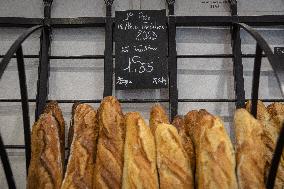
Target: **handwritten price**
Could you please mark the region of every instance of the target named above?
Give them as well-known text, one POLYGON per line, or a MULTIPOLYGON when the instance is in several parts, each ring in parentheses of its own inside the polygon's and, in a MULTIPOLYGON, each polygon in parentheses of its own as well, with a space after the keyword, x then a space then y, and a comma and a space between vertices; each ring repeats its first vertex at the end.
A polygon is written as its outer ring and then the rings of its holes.
POLYGON ((127 71, 130 73, 131 72, 140 73, 140 74, 145 72, 150 73, 153 71, 154 67, 152 66, 153 62, 148 62, 150 63, 143 62, 141 61, 141 57, 137 56, 133 56, 131 59, 129 56, 128 63, 128 67, 127 67, 122 70, 127 71))

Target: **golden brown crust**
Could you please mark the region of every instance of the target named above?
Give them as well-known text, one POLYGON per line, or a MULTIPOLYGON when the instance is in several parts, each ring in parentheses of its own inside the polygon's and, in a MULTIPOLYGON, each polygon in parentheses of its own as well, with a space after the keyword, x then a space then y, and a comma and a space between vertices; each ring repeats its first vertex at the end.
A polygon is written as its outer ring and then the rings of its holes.
POLYGON ((178 134, 177 129, 172 125, 162 123, 157 125, 155 133, 155 139, 157 150, 157 163, 159 175, 160 185, 160 189, 169 189, 167 188, 176 189, 189 189, 194 188, 194 180, 192 175, 192 171, 190 166, 188 157, 186 151, 184 150, 180 136, 178 134))
POLYGON ((134 112, 126 114, 125 118, 126 128, 126 135, 124 151, 124 161, 123 176, 123 180, 122 189, 155 189, 159 188, 158 182, 158 178, 156 166, 156 155, 154 138, 149 127, 146 124, 144 120, 139 113, 134 112))
POLYGON ((163 123, 169 124, 169 119, 166 112, 165 113, 165 109, 159 104, 155 104, 151 109, 150 116, 149 125, 153 134, 155 133, 155 130, 158 124, 163 123))
POLYGON ((265 148, 262 139, 263 131, 263 127, 249 112, 244 109, 238 109, 235 113, 234 119, 234 123, 236 139, 236 151, 237 169, 238 181, 240 189, 265 189, 264 174, 265 160, 264 162, 265 148))
POLYGON ((196 164, 195 183, 197 188, 202 189, 209 189, 214 188, 223 189, 231 188, 229 189, 238 188, 236 176, 235 171, 236 164, 235 163, 235 156, 234 152, 233 147, 224 127, 223 123, 219 117, 215 117, 210 114, 205 110, 201 110, 199 111, 192 111, 188 113, 185 117, 185 122, 188 127, 190 136, 191 136, 194 145, 196 157, 196 164))
POLYGON ((125 128, 124 117, 122 112, 121 107, 118 101, 115 97, 107 97, 103 99, 103 100, 98 111, 98 117, 100 128, 97 149, 96 163, 95 167, 94 180, 94 188, 99 189, 105 188, 114 189, 120 189, 122 185, 123 158, 124 148, 125 132, 125 128))
POLYGON ((98 133, 98 126, 96 116, 96 111, 90 106, 86 104, 80 104, 76 106, 73 117, 73 127, 74 133, 71 146, 66 173, 62 185, 62 189, 89 188, 93 188, 93 177, 95 161, 96 147, 96 140, 98 133))
POLYGON ((39 188, 44 189, 59 189, 61 186, 63 174, 62 158, 61 153, 58 127, 58 123, 52 115, 51 113, 45 113, 40 116, 37 122, 33 125, 32 129, 31 140, 31 160, 28 173, 27 189, 37 189, 39 188))
MULTIPOLYGON (((55 101, 51 101, 45 106, 44 113, 49 113, 50 111, 58 123, 58 128, 60 140, 61 148, 62 157, 65 157, 65 123, 62 112, 57 102, 55 101)), ((63 163, 64 165, 64 158, 62 158, 63 163)))
POLYGON ((284 104, 282 103, 277 102, 270 104, 267 108, 268 112, 273 120, 275 121, 279 134, 282 127, 282 125, 284 121, 284 104))
POLYGON ((184 119, 182 116, 176 116, 173 121, 172 123, 178 130, 179 134, 181 137, 182 143, 185 150, 189 159, 189 164, 190 164, 193 175, 194 177, 195 167, 195 152, 193 144, 191 138, 190 140, 190 136, 186 133, 186 127, 184 119))
MULTIPOLYGON (((265 106, 262 101, 258 101, 257 108, 257 119, 259 120, 263 127, 263 131, 262 140, 265 146, 264 158, 265 160, 265 181, 266 181, 270 168, 273 155, 276 145, 277 141, 280 131, 280 123, 282 122, 281 117, 284 116, 283 112, 284 108, 283 107, 282 108, 280 103, 275 103, 271 104, 267 109, 265 106)), ((284 153, 282 153, 282 156, 280 166, 279 166, 276 178, 275 185, 274 189, 282 189, 284 186, 284 153)), ((247 109, 250 106, 251 102, 249 101, 246 106, 247 109)))

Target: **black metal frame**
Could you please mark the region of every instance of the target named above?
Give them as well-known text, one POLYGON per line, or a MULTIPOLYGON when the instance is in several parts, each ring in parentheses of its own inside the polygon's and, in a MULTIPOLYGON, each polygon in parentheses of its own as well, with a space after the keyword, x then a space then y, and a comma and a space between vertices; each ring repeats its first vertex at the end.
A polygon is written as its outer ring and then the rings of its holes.
MULTIPOLYGON (((236 0, 230 0, 231 12, 231 16, 175 16, 174 10, 175 0, 167 0, 169 13, 168 20, 168 55, 169 77, 169 99, 121 99, 120 102, 125 103, 140 103, 169 102, 171 120, 177 113, 179 102, 235 102, 236 108, 240 108, 244 107, 246 101, 245 97, 243 71, 242 58, 255 58, 253 78, 252 101, 252 114, 256 115, 261 61, 262 57, 267 57, 270 62, 280 84, 284 82, 282 78, 284 67, 280 63, 280 59, 274 55, 266 42, 251 26, 284 26, 284 15, 248 16, 238 16, 237 11, 237 4, 236 0), (178 99, 177 76, 177 58, 232 58, 235 87, 235 99, 178 99), (176 26, 226 26, 231 27, 232 41, 232 54, 187 55, 177 55, 176 48, 176 26), (257 41, 256 54, 242 54, 240 32, 241 28, 248 32, 257 41), (265 54, 261 54, 264 50, 265 54)), ((0 153, 8 183, 10 188, 15 188, 12 171, 7 156, 5 149, 25 149, 26 155, 26 167, 29 167, 30 155, 30 126, 28 102, 36 102, 36 119, 40 116, 48 98, 49 59, 104 59, 104 91, 103 96, 108 96, 113 94, 113 58, 116 58, 113 54, 113 27, 115 23, 111 13, 113 0, 105 0, 106 12, 106 17, 59 18, 51 18, 51 13, 52 0, 44 0, 44 18, 0 17, 0 27, 16 27, 29 28, 18 38, 5 55, 0 55, 2 59, 0 66, 0 80, 11 58, 17 58, 19 76, 21 93, 21 99, 0 99, 0 102, 22 102, 25 141, 25 145, 4 145, 0 134, 0 153), (105 27, 105 50, 104 55, 64 56, 50 56, 51 28, 68 28, 70 27, 74 28, 85 27, 105 27), (28 99, 24 65, 24 58, 39 58, 40 61, 38 74, 37 95, 36 99, 28 99), (23 55, 21 44, 31 34, 41 28, 40 55, 23 55)), ((274 180, 279 162, 279 155, 283 147, 283 129, 276 148, 267 185, 267 188, 272 188, 274 184, 274 180)), ((99 103, 101 99, 87 100, 58 100, 59 103, 71 103, 79 101, 93 103, 99 103)), ((284 102, 284 99, 262 99, 267 102, 280 101, 284 102)))

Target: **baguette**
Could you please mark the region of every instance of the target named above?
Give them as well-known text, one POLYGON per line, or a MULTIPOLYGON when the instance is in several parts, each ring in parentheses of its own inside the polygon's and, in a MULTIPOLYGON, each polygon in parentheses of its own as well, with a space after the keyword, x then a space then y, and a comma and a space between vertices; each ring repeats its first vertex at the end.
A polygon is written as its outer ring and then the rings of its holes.
POLYGON ((188 157, 182 145, 182 140, 178 134, 177 129, 172 125, 162 123, 157 125, 155 133, 155 140, 157 148, 157 163, 159 175, 160 183, 160 189, 169 189, 167 188, 176 189, 194 189, 194 182, 192 174, 192 170, 191 170, 188 157))
POLYGON ((96 112, 91 106, 84 104, 78 104, 75 108, 72 120, 73 126, 73 136, 71 145, 70 154, 68 161, 67 169, 65 175, 61 188, 64 189, 88 188, 89 189, 93 188, 93 177, 95 161, 96 145, 96 140, 98 133, 98 126, 96 118, 96 112))
POLYGON ((275 121, 276 125, 276 126, 277 127, 279 134, 282 127, 282 125, 284 121, 284 104, 277 102, 270 104, 267 108, 268 111, 274 121, 275 121))
POLYGON ((235 170, 236 167, 234 150, 229 137, 226 132, 223 123, 219 117, 215 117, 210 114, 205 110, 198 111, 192 111, 187 114, 185 118, 185 122, 187 126, 194 145, 196 157, 195 185, 199 189, 234 189, 238 188, 235 170))
MULTIPOLYGON (((52 101, 48 103, 47 104, 44 110, 44 113, 48 113, 51 112, 53 116, 58 123, 57 125, 58 125, 59 134, 61 149, 61 157, 65 157, 65 123, 62 112, 57 102, 56 101, 52 101)), ((62 158, 62 163, 64 166, 64 158, 62 158)))
POLYGON ((164 109, 161 105, 157 104, 155 104, 151 109, 150 116, 149 125, 154 136, 155 132, 155 130, 158 124, 163 123, 169 124, 169 119, 164 109))
POLYGON ((238 109, 235 113, 234 119, 234 123, 236 139, 236 149, 237 171, 238 181, 240 189, 265 189, 264 175, 265 169, 264 171, 265 165, 264 157, 265 153, 265 147, 262 141, 263 127, 260 122, 253 117, 249 112, 244 109, 238 109))
POLYGON ((172 123, 178 130, 180 137, 181 135, 182 144, 186 152, 189 159, 189 164, 190 164, 193 175, 194 177, 195 167, 195 152, 193 144, 191 138, 190 140, 190 136, 186 133, 186 126, 184 120, 185 119, 181 116, 176 116, 173 121, 172 123))
POLYGON ((114 189, 120 189, 122 185, 123 158, 124 149, 125 131, 124 117, 119 103, 115 97, 110 97, 103 98, 103 100, 98 111, 98 119, 100 128, 97 149, 96 163, 95 167, 94 176, 94 188, 99 189, 105 188, 114 189))
MULTIPOLYGON (((280 104, 280 103, 275 104, 271 104, 269 108, 266 108, 262 101, 258 101, 257 108, 257 118, 262 125, 263 127, 263 133, 262 140, 265 146, 264 158, 265 160, 265 174, 264 172, 265 182, 266 182, 270 168, 272 159, 276 145, 280 133, 281 117, 284 115, 281 115, 283 109, 280 104)), ((275 185, 274 189, 280 189, 284 188, 284 161, 283 157, 284 153, 282 153, 282 156, 280 166, 278 167, 278 171, 276 176, 275 185)), ((251 106, 251 102, 249 102, 245 105, 248 111, 250 106, 251 106)))
POLYGON ((156 155, 154 138, 149 127, 146 124, 144 120, 139 113, 127 113, 125 117, 126 129, 126 135, 124 151, 124 159, 123 178, 122 189, 159 189, 158 181, 158 177, 156 165, 156 155))
POLYGON ((61 149, 58 127, 59 129, 58 123, 51 113, 44 113, 39 117, 38 121, 34 124, 32 128, 31 141, 31 158, 30 165, 28 170, 27 189, 59 189, 61 186, 63 174, 63 170, 62 159, 65 158, 61 156, 61 149))

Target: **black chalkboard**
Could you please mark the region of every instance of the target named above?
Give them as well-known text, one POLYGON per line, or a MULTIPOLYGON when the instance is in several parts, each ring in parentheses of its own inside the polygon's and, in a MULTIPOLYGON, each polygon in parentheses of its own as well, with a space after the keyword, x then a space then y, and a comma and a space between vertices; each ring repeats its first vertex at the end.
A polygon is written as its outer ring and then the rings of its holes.
POLYGON ((167 39, 166 16, 166 10, 130 10, 128 11, 116 11, 115 16, 115 88, 119 90, 130 89, 149 89, 166 88, 168 85, 168 75, 167 52, 167 39))
POLYGON ((284 56, 284 47, 274 47, 274 52, 275 54, 280 56, 284 56))

